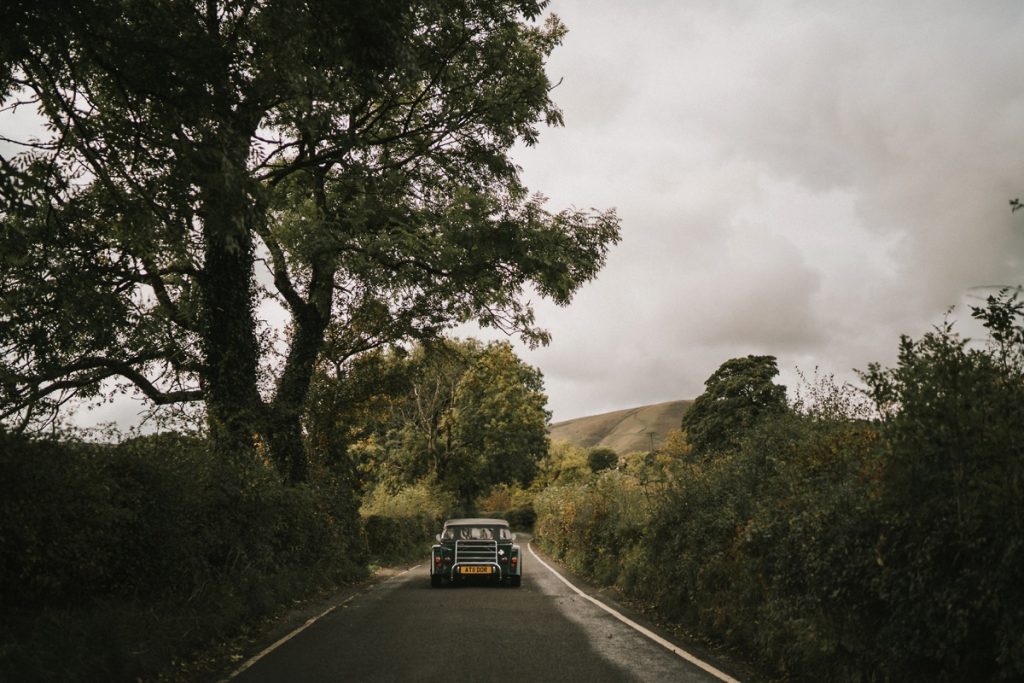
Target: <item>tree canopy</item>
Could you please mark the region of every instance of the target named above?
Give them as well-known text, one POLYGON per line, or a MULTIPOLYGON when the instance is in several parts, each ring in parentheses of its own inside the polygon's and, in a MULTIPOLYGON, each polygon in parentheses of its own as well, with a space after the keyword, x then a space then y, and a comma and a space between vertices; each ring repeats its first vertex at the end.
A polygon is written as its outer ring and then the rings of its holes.
POLYGON ((689 442, 698 453, 705 456, 730 450, 736 447, 744 435, 763 418, 784 412, 787 408, 785 386, 775 384, 772 380, 778 373, 775 356, 749 356, 733 359, 724 362, 705 382, 705 392, 698 397, 682 418, 682 426, 689 442))
POLYGON ((471 501, 497 484, 511 484, 528 485, 536 475, 540 459, 546 455, 549 444, 547 430, 550 414, 546 408, 547 400, 540 371, 519 360, 508 343, 488 345, 461 378, 456 388, 453 406, 453 442, 456 458, 473 464, 460 478, 458 490, 461 500, 471 501))
POLYGON ((22 429, 47 421, 71 398, 103 396, 119 384, 143 393, 154 406, 197 404, 220 451, 243 456, 260 441, 288 479, 305 477, 300 421, 315 368, 329 340, 333 363, 398 340, 433 337, 470 318, 541 343, 546 340, 524 295, 535 292, 563 306, 603 266, 608 248, 620 239, 614 211, 547 211, 544 198, 526 189, 508 152, 515 143, 536 144, 539 124, 562 124, 543 65, 566 31, 556 16, 540 20, 545 3, 525 0, 355 0, 350 2, 263 0, 165 0, 151 3, 99 0, 70 9, 55 3, 3 3, 0 19, 6 30, 0 50, 0 92, 8 109, 33 108, 44 118, 49 136, 0 161, 0 420, 22 429), (279 308, 287 324, 283 339, 267 320, 279 308))
POLYGON ((498 484, 527 486, 538 472, 538 464, 548 451, 546 396, 541 373, 518 358, 508 343, 446 340, 417 346, 412 351, 368 355, 353 365, 351 374, 341 379, 318 376, 312 404, 318 407, 310 425, 321 441, 334 443, 334 457, 348 456, 362 472, 368 486, 394 490, 422 481, 431 481, 469 510, 477 498, 498 484), (376 386, 358 397, 344 392, 347 388, 376 386), (358 410, 359 405, 372 406, 371 410, 358 410))

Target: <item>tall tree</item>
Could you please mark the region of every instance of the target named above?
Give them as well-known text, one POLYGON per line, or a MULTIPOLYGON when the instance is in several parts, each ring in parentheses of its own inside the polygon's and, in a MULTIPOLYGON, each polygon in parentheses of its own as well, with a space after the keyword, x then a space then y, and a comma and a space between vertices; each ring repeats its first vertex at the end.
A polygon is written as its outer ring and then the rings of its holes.
POLYGON ((537 473, 539 462, 548 452, 547 428, 550 417, 541 372, 518 358, 509 344, 445 339, 415 346, 411 352, 395 351, 388 357, 375 353, 367 354, 348 367, 350 374, 338 381, 317 373, 312 429, 325 442, 340 443, 335 456, 343 456, 342 450, 349 447, 369 485, 395 489, 427 478, 453 495, 467 510, 477 497, 497 484, 528 484, 537 473), (359 396, 347 392, 352 386, 378 387, 359 396), (373 410, 352 409, 359 401, 373 410))
POLYGON ((453 487, 459 499, 468 504, 495 485, 517 483, 524 486, 529 484, 537 473, 540 460, 546 455, 549 444, 547 431, 550 415, 546 408, 547 400, 540 371, 519 359, 508 343, 487 346, 461 378, 455 392, 450 419, 454 436, 451 461, 463 464, 461 473, 448 477, 458 483, 453 487))
POLYGON ((52 135, 11 158, 0 156, 0 419, 23 428, 47 419, 71 397, 109 392, 111 379, 135 388, 156 405, 197 402, 204 407, 210 434, 223 453, 246 459, 255 439, 262 440, 287 479, 300 481, 307 474, 300 419, 326 336, 336 339, 344 356, 403 338, 433 336, 469 318, 544 342, 523 292, 531 289, 563 306, 603 265, 608 247, 619 239, 615 212, 545 211, 543 198, 525 189, 507 153, 515 142, 536 143, 539 123, 561 124, 543 64, 565 32, 557 17, 538 22, 546 2, 526 0, 163 0, 145 3, 107 0, 69 6, 16 1, 0 6, 5 38, 0 47, 0 91, 7 107, 35 106, 52 135), (287 339, 277 345, 262 313, 272 300, 289 319, 287 339))
POLYGON ((416 346, 406 363, 407 383, 404 392, 396 402, 387 433, 383 435, 390 444, 388 467, 395 471, 396 479, 410 483, 427 475, 445 482, 462 468, 453 457, 455 449, 451 413, 457 390, 463 376, 477 361, 483 348, 478 341, 443 340, 416 346))
POLYGON ((763 419, 787 411, 786 386, 775 384, 772 380, 778 373, 775 356, 749 356, 731 359, 722 364, 705 382, 705 392, 698 397, 682 418, 682 426, 688 441, 698 453, 706 457, 735 448, 746 433, 763 419))

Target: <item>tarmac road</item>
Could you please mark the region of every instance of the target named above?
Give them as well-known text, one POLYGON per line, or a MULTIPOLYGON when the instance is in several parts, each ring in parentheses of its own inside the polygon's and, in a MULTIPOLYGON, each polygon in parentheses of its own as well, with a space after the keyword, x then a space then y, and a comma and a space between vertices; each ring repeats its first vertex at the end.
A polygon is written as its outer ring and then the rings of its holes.
MULTIPOLYGON (((431 589, 427 562, 354 595, 257 659, 246 663, 232 681, 243 683, 338 681, 513 681, 586 681, 710 681, 733 680, 705 662, 711 673, 649 638, 571 588, 543 563, 549 559, 534 555, 521 534, 525 573, 520 589, 480 584, 431 589)), ((611 609, 653 631, 655 627, 614 603, 611 609)))

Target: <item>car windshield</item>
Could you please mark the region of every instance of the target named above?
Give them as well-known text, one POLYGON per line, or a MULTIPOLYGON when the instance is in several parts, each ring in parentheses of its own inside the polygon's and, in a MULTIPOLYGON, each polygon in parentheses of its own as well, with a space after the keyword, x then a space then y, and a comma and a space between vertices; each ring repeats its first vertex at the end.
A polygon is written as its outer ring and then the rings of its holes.
POLYGON ((448 540, 511 540, 511 531, 506 527, 480 526, 450 526, 445 528, 441 538, 448 540))

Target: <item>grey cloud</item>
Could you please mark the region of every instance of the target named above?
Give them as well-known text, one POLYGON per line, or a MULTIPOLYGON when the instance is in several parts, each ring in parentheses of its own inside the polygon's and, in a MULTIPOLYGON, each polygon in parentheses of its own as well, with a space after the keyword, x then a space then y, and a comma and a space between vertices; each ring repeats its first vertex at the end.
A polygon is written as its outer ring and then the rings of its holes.
POLYGON ((1024 58, 1024 7, 1017 3, 675 2, 618 3, 611 0, 557 0, 551 5, 571 29, 565 47, 550 63, 553 77, 566 79, 555 95, 565 108, 567 129, 544 132, 539 147, 520 156, 528 184, 549 194, 553 205, 618 206, 625 238, 599 277, 569 310, 543 309, 539 320, 553 330, 553 346, 526 356, 544 370, 556 418, 699 394, 704 379, 724 360, 745 353, 773 353, 789 379, 795 365, 851 377, 851 368, 893 361, 899 333, 920 335, 976 284, 1024 282, 1024 220, 1008 211, 1007 199, 1024 194, 1024 82, 1019 77, 1024 58))

